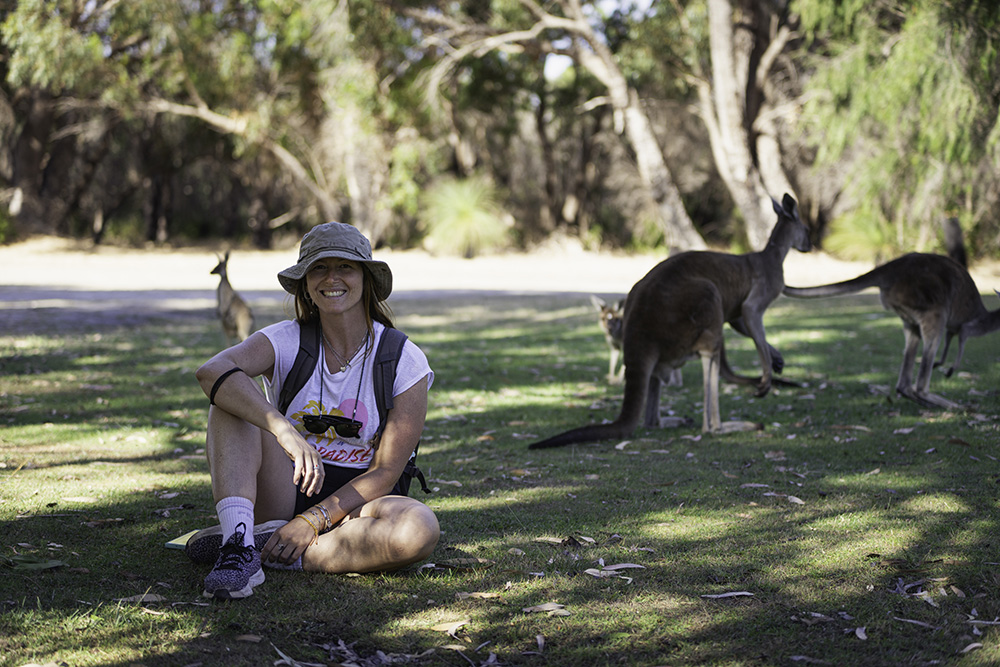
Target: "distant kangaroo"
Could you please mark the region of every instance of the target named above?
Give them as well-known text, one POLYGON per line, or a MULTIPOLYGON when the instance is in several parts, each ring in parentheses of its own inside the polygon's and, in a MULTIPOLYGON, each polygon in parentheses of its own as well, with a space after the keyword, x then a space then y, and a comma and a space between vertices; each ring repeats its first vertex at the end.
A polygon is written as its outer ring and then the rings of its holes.
POLYGON ((905 344, 896 390, 899 394, 923 406, 962 409, 961 405, 928 391, 933 368, 944 363, 952 337, 959 336, 957 355, 953 364, 945 373, 948 377, 959 367, 967 338, 986 335, 1000 328, 1000 310, 987 311, 974 282, 964 267, 949 257, 932 254, 911 253, 891 261, 851 280, 833 284, 811 287, 785 287, 784 294, 794 297, 809 298, 854 293, 870 287, 878 287, 883 307, 894 311, 903 321, 905 344), (918 347, 922 340, 923 346, 920 368, 914 385, 912 377, 918 347), (934 359, 943 337, 945 344, 940 361, 935 364, 934 359))
POLYGON ((254 319, 251 309, 230 284, 227 274, 227 266, 230 254, 227 250, 224 256, 219 258, 219 264, 209 273, 220 275, 220 281, 217 291, 217 313, 229 346, 245 340, 253 330, 254 319))
POLYGON ((756 429, 760 426, 752 422, 721 422, 717 391, 723 350, 723 326, 727 321, 735 330, 753 339, 763 368, 755 393, 761 397, 770 391, 773 370, 780 370, 783 363, 776 351, 766 341, 762 315, 784 287, 783 262, 790 248, 805 252, 811 249, 807 229, 798 216, 796 201, 786 193, 781 204, 772 202, 778 219, 765 250, 742 255, 703 251, 684 252, 662 261, 634 286, 625 300, 623 351, 625 362, 625 388, 621 412, 613 422, 577 428, 529 445, 531 450, 629 436, 643 419, 646 426, 659 426, 659 395, 662 377, 671 369, 679 368, 689 359, 697 355, 702 359, 704 402, 702 431, 716 433, 756 429))

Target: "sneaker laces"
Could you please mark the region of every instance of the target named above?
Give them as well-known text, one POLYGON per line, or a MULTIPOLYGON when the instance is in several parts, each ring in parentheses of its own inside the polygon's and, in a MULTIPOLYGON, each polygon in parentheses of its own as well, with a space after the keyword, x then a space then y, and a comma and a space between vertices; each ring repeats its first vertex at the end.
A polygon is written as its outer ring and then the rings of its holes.
POLYGON ((244 545, 246 531, 246 527, 244 523, 240 523, 234 533, 222 547, 220 551, 219 559, 214 569, 240 570, 244 566, 251 563, 253 558, 254 547, 244 545))

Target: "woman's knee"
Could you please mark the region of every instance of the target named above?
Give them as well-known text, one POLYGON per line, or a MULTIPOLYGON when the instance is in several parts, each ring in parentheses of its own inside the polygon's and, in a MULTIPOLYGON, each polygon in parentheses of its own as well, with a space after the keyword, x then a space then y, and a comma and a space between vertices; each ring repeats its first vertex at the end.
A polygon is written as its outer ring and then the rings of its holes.
POLYGON ((436 516, 430 508, 417 501, 413 501, 400 513, 393 531, 394 550, 398 552, 403 559, 413 562, 425 559, 432 553, 440 537, 440 527, 436 516))

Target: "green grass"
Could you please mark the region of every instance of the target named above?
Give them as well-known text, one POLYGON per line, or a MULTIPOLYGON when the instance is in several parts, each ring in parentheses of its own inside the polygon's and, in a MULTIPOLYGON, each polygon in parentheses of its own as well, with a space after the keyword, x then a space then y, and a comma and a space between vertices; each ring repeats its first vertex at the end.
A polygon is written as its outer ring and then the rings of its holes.
MULTIPOLYGON (((641 430, 628 440, 529 452, 532 439, 617 415, 622 389, 606 386, 607 352, 587 295, 396 301, 398 324, 425 350, 436 373, 419 461, 436 493, 411 492, 436 510, 443 537, 428 563, 389 575, 337 576, 267 571, 267 582, 247 601, 205 602, 199 588, 205 572, 163 542, 215 521, 203 449, 207 403, 192 373, 223 341, 209 312, 76 331, 66 325, 0 334, 0 665, 270 665, 288 655, 284 664, 379 664, 379 650, 402 664, 472 665, 899 665, 1000 663, 996 627, 968 622, 1000 617, 998 410, 1000 335, 970 341, 961 375, 933 378, 933 390, 971 406, 966 414, 927 411, 891 396, 903 346, 900 322, 867 296, 809 301, 779 300, 766 317, 770 341, 786 356, 786 377, 809 385, 755 398, 747 387, 723 387, 723 418, 758 420, 767 426, 759 433, 702 437, 697 428, 641 430), (556 602, 568 616, 523 610, 556 602), (453 637, 434 627, 464 620, 453 637), (149 592, 162 601, 128 601, 149 592), (731 591, 753 595, 706 599, 731 591), (593 573, 620 563, 638 566, 593 573)), ((686 365, 684 387, 665 391, 663 409, 701 421, 700 363, 686 365)), ((733 336, 727 342, 733 366, 752 374, 757 362, 750 341, 733 336)), ((259 325, 282 316, 259 312, 259 325)))

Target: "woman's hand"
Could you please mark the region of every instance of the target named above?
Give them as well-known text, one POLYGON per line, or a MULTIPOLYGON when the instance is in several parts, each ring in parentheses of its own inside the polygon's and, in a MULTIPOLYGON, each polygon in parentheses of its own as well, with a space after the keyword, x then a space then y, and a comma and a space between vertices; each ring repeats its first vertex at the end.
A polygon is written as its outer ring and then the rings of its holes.
POLYGON ((272 535, 261 551, 261 560, 289 565, 294 563, 316 539, 316 534, 312 527, 302 518, 296 517, 276 531, 272 535))
POLYGON ((293 462, 293 482, 306 496, 313 496, 321 490, 325 474, 324 466, 319 452, 303 438, 303 436, 287 421, 287 428, 281 429, 275 434, 278 444, 286 453, 293 462))

